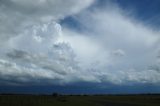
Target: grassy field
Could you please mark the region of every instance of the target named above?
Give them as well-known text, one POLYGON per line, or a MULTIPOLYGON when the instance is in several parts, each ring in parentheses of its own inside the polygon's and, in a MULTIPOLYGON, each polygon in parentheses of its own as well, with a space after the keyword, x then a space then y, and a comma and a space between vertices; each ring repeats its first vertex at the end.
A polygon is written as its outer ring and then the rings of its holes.
POLYGON ((0 98, 0 106, 160 106, 160 95, 118 95, 100 95, 95 96, 91 95, 81 96, 49 96, 45 95, 41 96, 31 95, 1 95, 0 98))

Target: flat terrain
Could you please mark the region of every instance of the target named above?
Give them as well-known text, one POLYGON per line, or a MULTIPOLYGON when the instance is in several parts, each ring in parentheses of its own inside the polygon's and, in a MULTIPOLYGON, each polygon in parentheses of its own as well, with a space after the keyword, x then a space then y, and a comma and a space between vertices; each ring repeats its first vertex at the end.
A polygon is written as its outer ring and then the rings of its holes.
POLYGON ((57 96, 37 95, 0 95, 0 106, 160 106, 160 95, 99 95, 95 96, 91 95, 77 96, 57 96))

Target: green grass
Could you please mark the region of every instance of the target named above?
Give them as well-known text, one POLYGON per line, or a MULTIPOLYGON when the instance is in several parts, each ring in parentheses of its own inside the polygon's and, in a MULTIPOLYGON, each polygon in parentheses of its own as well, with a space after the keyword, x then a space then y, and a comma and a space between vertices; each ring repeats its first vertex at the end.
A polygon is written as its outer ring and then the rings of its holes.
POLYGON ((160 106, 160 95, 124 95, 118 96, 114 95, 106 96, 108 95, 90 96, 60 96, 56 97, 52 96, 45 96, 27 95, 1 95, 0 98, 0 106, 160 106))

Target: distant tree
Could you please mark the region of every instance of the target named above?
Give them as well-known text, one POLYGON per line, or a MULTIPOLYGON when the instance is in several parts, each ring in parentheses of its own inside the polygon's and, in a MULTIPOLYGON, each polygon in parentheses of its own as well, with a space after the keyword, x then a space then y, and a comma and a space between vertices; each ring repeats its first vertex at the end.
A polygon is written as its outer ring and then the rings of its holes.
POLYGON ((55 92, 55 93, 52 94, 53 97, 58 97, 59 95, 59 94, 55 92))

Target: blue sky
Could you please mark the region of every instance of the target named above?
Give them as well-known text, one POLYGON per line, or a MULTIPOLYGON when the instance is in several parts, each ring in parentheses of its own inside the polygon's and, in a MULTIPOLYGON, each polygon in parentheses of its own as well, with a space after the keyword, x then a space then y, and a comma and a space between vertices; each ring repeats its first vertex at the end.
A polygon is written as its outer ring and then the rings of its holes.
POLYGON ((159 27, 160 21, 158 17, 159 17, 159 12, 160 8, 159 7, 160 1, 158 0, 151 1, 149 0, 141 0, 143 1, 135 0, 120 0, 119 5, 123 8, 125 9, 129 8, 127 9, 132 9, 133 12, 134 10, 134 17, 141 21, 142 21, 146 24, 148 24, 152 26, 153 27, 158 29, 159 27))
POLYGON ((37 93, 49 93, 53 92, 68 93, 149 93, 160 93, 160 53, 159 44, 160 32, 159 28, 160 22, 160 7, 160 0, 86 0, 82 2, 81 0, 68 0, 67 2, 63 0, 36 0, 36 3, 31 0, 1 0, 0 3, 0 50, 0 92, 37 93))

